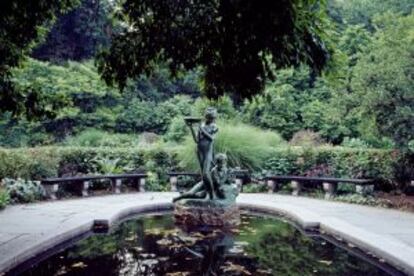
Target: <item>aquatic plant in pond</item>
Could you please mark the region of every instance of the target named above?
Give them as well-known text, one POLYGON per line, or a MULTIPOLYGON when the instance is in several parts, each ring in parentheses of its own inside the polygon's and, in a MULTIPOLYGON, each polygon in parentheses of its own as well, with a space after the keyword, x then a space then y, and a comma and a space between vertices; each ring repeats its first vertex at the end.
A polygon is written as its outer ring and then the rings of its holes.
POLYGON ((376 266, 357 257, 317 236, 306 236, 290 224, 274 218, 247 215, 243 215, 241 226, 231 231, 203 228, 196 231, 186 231, 175 226, 171 215, 153 215, 130 220, 121 224, 118 228, 109 234, 95 235, 80 241, 63 251, 37 264, 25 271, 22 275, 213 275, 308 275, 312 274, 325 275, 386 275, 387 273, 376 266))

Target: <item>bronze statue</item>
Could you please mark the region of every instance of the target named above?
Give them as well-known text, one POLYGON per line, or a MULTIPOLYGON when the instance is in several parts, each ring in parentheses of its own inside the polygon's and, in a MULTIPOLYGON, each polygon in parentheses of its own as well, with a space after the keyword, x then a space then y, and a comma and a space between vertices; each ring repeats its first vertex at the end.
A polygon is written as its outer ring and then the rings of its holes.
POLYGON ((213 143, 214 145, 214 136, 219 131, 215 123, 217 115, 216 109, 209 107, 205 113, 205 121, 202 123, 202 119, 189 117, 185 118, 185 122, 190 128, 194 140, 196 144, 197 154, 201 172, 201 181, 197 183, 188 191, 173 199, 174 205, 174 215, 176 223, 190 227, 203 225, 204 226, 234 227, 240 223, 240 213, 238 207, 235 203, 239 191, 236 185, 232 182, 234 174, 227 167, 227 156, 221 152, 214 157, 213 143), (197 122, 199 126, 196 133, 193 126, 197 122))
POLYGON ((213 162, 213 148, 214 136, 218 131, 215 121, 217 116, 217 111, 213 108, 207 108, 205 115, 205 122, 200 125, 198 131, 196 139, 198 160, 199 160, 201 170, 202 180, 206 189, 210 199, 215 199, 217 196, 216 190, 215 190, 211 175, 211 169, 213 162))
MULTIPOLYGON (((238 190, 236 186, 232 184, 232 175, 230 171, 227 167, 227 156, 222 153, 218 153, 215 159, 215 165, 210 172, 214 190, 217 197, 216 199, 220 200, 224 203, 226 201, 233 202, 238 194, 238 190)), ((207 199, 207 190, 203 180, 196 184, 193 188, 177 197, 173 201, 184 199, 207 199)))
POLYGON ((189 117, 185 118, 186 123, 190 128, 194 140, 196 144, 197 154, 201 172, 201 181, 197 183, 188 191, 183 193, 179 197, 174 198, 174 202, 186 199, 180 203, 201 206, 207 204, 213 206, 228 206, 234 203, 239 191, 236 186, 232 184, 232 174, 227 167, 227 156, 221 153, 214 157, 213 147, 215 134, 219 131, 215 123, 217 115, 216 109, 210 107, 206 109, 204 122, 201 122, 201 119, 189 117), (200 124, 196 133, 193 127, 194 122, 200 124))

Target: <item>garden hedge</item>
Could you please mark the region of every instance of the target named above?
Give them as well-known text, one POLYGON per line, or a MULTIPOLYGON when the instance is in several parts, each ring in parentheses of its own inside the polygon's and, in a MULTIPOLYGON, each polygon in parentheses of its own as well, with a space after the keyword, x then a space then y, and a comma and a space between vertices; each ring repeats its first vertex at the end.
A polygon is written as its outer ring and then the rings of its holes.
MULTIPOLYGON (((109 160, 119 159, 117 165, 121 171, 140 170, 150 172, 151 177, 155 175, 159 185, 166 185, 167 181, 165 173, 170 170, 180 170, 179 161, 172 148, 160 146, 153 146, 148 148, 107 148, 101 147, 97 148, 87 147, 45 147, 10 149, 0 149, 0 178, 19 178, 37 180, 47 177, 51 177, 81 173, 85 174, 99 172, 95 162, 97 157, 109 160)), ((397 168, 401 162, 401 156, 397 151, 370 149, 358 149, 338 147, 324 147, 306 148, 286 146, 282 147, 269 149, 269 154, 263 157, 263 170, 253 172, 259 174, 289 174, 311 176, 326 176, 360 178, 373 178, 382 183, 395 183, 399 177, 397 168)))
POLYGON ((401 162, 402 155, 397 150, 366 149, 362 149, 339 147, 318 147, 312 148, 290 147, 288 148, 281 148, 273 149, 269 158, 265 161, 263 173, 269 174, 288 175, 317 176, 327 176, 343 178, 358 178, 356 179, 366 178, 375 179, 378 185, 385 188, 396 187, 401 178, 397 169, 401 162))
MULTIPOLYGON (((144 149, 140 148, 119 148, 97 147, 43 147, 29 148, 7 149, 0 149, 0 179, 6 178, 20 178, 34 180, 38 180, 49 177, 64 176, 80 174, 112 173, 116 173, 132 171, 145 171, 150 172, 149 185, 154 184, 159 185, 159 183, 152 183, 151 180, 165 184, 167 180, 164 172, 175 168, 176 163, 173 159, 174 154, 156 146, 144 149), (120 160, 116 163, 117 171, 108 171, 102 170, 102 160, 110 162, 114 160, 120 160)), ((111 166, 115 166, 113 161, 111 166)))

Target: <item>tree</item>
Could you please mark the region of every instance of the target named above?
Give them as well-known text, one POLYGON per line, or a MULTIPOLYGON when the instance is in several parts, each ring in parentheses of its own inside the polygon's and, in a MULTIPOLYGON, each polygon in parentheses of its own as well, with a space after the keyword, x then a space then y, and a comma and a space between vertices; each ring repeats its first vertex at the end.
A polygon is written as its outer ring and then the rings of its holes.
POLYGON ((308 129, 317 132, 322 132, 323 137, 332 142, 338 143, 341 138, 342 133, 325 131, 337 128, 337 122, 331 118, 332 110, 328 103, 332 96, 331 88, 323 78, 317 78, 315 79, 310 69, 306 66, 302 66, 298 68, 292 68, 277 70, 274 73, 276 77, 276 81, 269 81, 266 85, 263 94, 257 95, 250 100, 246 100, 243 106, 242 112, 244 120, 254 125, 262 127, 276 130, 286 139, 291 139, 293 134, 299 130, 308 129))
POLYGON ((360 104, 358 108, 364 117, 373 120, 380 134, 391 138, 399 147, 407 148, 410 140, 414 139, 414 94, 413 90, 414 86, 414 31, 414 13, 406 17, 401 17, 388 13, 376 19, 377 26, 381 27, 376 34, 372 43, 361 56, 352 73, 351 88, 360 104))
POLYGON ((56 15, 68 10, 77 4, 78 0, 47 1, 49 0, 28 1, 24 0, 12 0, 8 1, 3 1, 0 5, 0 103, 1 109, 15 112, 27 110, 34 115, 41 113, 41 108, 36 104, 37 98, 36 94, 28 92, 15 90, 10 80, 10 68, 17 66, 34 43, 45 31, 47 26, 50 24, 56 15))
POLYGON ((106 0, 82 0, 81 5, 67 13, 59 17, 48 34, 45 41, 33 50, 32 56, 37 59, 46 60, 54 62, 60 62, 68 60, 80 60, 93 58, 100 47, 108 47, 110 41, 110 37, 112 30, 112 25, 110 15, 113 7, 110 1, 106 0))
POLYGON ((353 25, 357 24, 361 24, 373 31, 373 19, 376 15, 388 12, 399 13, 403 15, 409 15, 414 8, 414 2, 411 0, 345 0, 347 1, 339 0, 329 0, 329 13, 332 18, 339 23, 345 25, 349 24, 353 25))
POLYGON ((155 62, 159 59, 169 61, 170 68, 175 72, 182 68, 193 69, 201 65, 205 67, 205 92, 211 98, 217 98, 225 92, 237 93, 240 97, 248 97, 258 92, 263 88, 270 64, 268 58, 278 67, 286 65, 296 65, 302 62, 309 64, 316 71, 320 71, 328 58, 328 52, 324 44, 326 23, 324 0, 283 0, 279 1, 221 0, 210 1, 198 0, 163 0, 159 1, 145 0, 126 0, 122 7, 125 23, 125 30, 114 36, 110 50, 101 54, 100 70, 105 80, 111 84, 115 82, 122 88, 126 85, 127 79, 151 71, 155 62))

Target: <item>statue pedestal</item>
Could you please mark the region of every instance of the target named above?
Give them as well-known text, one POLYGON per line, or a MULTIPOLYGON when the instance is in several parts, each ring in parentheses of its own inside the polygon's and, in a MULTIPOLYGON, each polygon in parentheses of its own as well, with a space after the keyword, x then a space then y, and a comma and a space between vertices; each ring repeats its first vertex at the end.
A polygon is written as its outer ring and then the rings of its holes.
POLYGON ((229 227, 233 227, 239 225, 240 221, 240 212, 235 203, 229 204, 221 204, 216 201, 205 201, 187 200, 183 202, 177 202, 174 206, 174 215, 176 223, 190 227, 195 226, 229 227))

